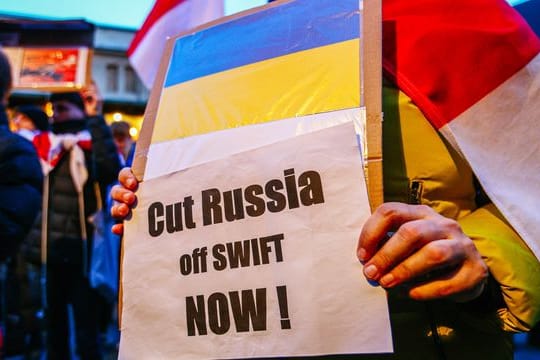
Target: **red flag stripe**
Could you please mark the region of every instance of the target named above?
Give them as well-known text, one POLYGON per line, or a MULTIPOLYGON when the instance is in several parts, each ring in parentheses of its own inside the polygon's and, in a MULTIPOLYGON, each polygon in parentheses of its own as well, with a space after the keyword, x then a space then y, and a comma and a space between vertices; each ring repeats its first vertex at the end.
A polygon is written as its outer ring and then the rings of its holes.
POLYGON ((49 153, 51 148, 51 143, 50 139, 49 134, 48 132, 42 132, 38 134, 33 138, 32 142, 37 152, 39 157, 44 160, 47 161, 49 157, 49 153))
POLYGON ((144 22, 142 26, 136 33, 127 51, 128 58, 133 53, 140 43, 144 38, 151 27, 165 14, 175 7, 186 1, 187 0, 157 0, 154 5, 148 16, 144 22))
POLYGON ((383 29, 384 33, 383 64, 385 72, 419 107, 434 126, 438 128, 442 127, 493 90, 530 62, 540 51, 540 41, 517 12, 503 0, 440 0, 436 2, 429 0, 404 1, 398 0, 384 0, 383 5, 383 29))

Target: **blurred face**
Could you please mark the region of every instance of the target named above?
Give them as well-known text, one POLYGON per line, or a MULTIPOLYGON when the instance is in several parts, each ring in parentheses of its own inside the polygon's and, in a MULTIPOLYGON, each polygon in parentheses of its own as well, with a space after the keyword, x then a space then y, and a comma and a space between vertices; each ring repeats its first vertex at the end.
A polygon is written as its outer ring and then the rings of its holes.
POLYGON ((53 114, 52 118, 54 123, 63 122, 69 120, 81 120, 85 118, 85 114, 80 108, 73 104, 69 102, 65 101, 59 101, 52 104, 53 114))
POLYGON ((20 113, 17 113, 13 119, 14 131, 19 131, 24 129, 34 131, 32 130, 36 130, 36 128, 33 123, 32 120, 25 115, 20 113))
POLYGON ((128 154, 133 141, 130 136, 117 136, 113 138, 117 148, 120 153, 126 158, 128 154))

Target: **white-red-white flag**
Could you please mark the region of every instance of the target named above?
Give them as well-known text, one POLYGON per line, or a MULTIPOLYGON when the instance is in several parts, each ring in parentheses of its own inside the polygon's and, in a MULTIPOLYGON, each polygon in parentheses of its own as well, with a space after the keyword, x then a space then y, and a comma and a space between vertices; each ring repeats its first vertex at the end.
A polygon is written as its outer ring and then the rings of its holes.
POLYGON ((520 15, 503 0, 417 0, 413 1, 385 0, 383 4, 384 54, 384 67, 386 74, 394 79, 399 88, 412 99, 428 119, 468 161, 491 199, 540 260, 540 125, 540 41, 520 15))
POLYGON ((74 134, 55 134, 49 131, 38 132, 34 131, 22 130, 17 132, 21 136, 33 143, 41 163, 43 174, 47 174, 54 169, 61 159, 75 147, 77 147, 85 151, 90 151, 92 147, 92 141, 90 132, 87 129, 74 134))
POLYGON ((147 88, 151 88, 154 81, 165 46, 167 38, 173 36, 202 24, 216 19, 224 15, 224 4, 223 0, 157 0, 142 26, 137 32, 130 45, 127 52, 128 57, 133 67, 147 88))

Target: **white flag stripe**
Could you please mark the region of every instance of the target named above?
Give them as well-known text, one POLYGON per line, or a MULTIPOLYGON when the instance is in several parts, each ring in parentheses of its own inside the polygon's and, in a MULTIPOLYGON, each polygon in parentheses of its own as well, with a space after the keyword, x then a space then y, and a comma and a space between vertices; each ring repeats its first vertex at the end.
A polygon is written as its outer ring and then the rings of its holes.
POLYGON ((540 107, 538 103, 540 96, 540 53, 525 67, 485 97, 441 129, 442 133, 455 144, 472 166, 484 189, 494 203, 525 241, 536 256, 540 259, 540 183, 540 126, 536 126, 540 117, 540 107))
POLYGON ((173 36, 202 24, 213 20, 223 15, 223 0, 187 0, 182 2, 162 16, 148 31, 143 39, 131 55, 129 59, 133 67, 147 88, 151 88, 156 75, 165 46, 167 38, 173 36))
POLYGON ((353 122, 361 143, 365 144, 365 108, 354 108, 298 117, 265 123, 239 127, 163 142, 152 144, 149 149, 147 166, 145 170, 145 180, 151 179, 231 155, 251 150, 296 136, 319 130, 347 122, 353 122), (167 159, 167 161, 158 161, 161 159, 167 159))

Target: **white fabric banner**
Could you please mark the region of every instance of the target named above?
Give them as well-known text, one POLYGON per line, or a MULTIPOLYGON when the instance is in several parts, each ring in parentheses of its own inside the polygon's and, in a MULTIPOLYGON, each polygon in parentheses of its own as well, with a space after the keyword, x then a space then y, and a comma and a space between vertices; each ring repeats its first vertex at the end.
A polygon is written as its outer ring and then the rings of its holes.
POLYGON ((226 157, 141 183, 138 193, 139 202, 126 226, 124 242, 122 335, 119 356, 123 359, 219 359, 332 354, 392 352, 392 344, 386 297, 383 289, 370 286, 365 279, 355 253, 357 239, 362 225, 369 215, 369 209, 361 156, 352 122, 346 123, 226 157))

